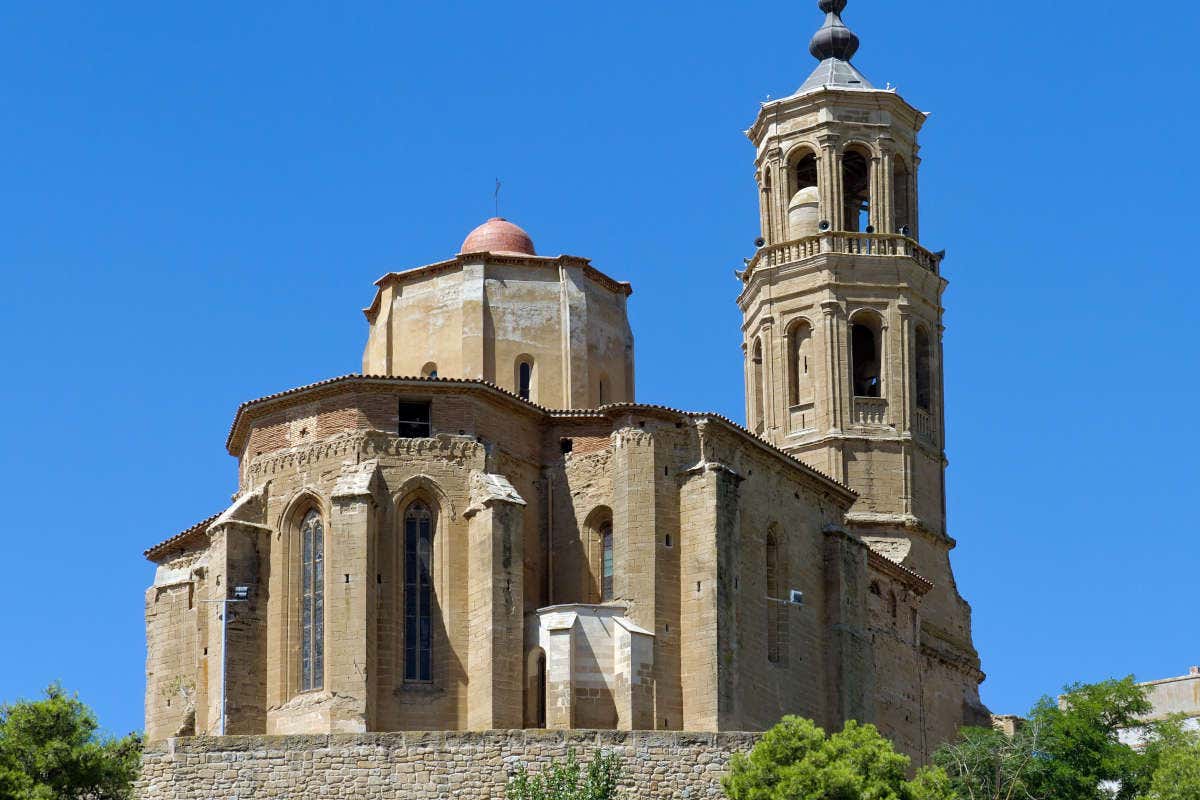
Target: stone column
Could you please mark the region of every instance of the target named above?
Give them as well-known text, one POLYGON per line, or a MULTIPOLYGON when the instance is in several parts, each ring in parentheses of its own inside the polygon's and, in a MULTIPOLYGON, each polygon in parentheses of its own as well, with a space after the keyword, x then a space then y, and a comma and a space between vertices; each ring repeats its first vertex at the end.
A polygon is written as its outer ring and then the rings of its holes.
POLYGON ((832 231, 844 231, 844 193, 842 183, 840 137, 834 134, 824 134, 819 138, 820 154, 818 163, 821 203, 820 218, 830 222, 832 231))
POLYGON ((903 297, 897 307, 897 312, 899 319, 898 331, 899 341, 899 351, 896 369, 898 376, 897 410, 899 415, 897 429, 902 432, 912 432, 914 376, 915 372, 912 357, 913 325, 911 314, 911 305, 903 297))
POLYGON ((845 386, 847 379, 846 359, 842 355, 841 317, 842 308, 840 303, 832 298, 821 301, 823 334, 823 341, 825 353, 825 400, 827 423, 826 427, 830 433, 840 433, 847 425, 844 406, 845 386))
POLYGON ((777 349, 773 334, 773 317, 768 315, 761 319, 759 337, 763 344, 763 385, 760 389, 763 393, 763 434, 769 438, 773 438, 778 422, 779 413, 777 408, 779 393, 776 383, 777 365, 776 351, 777 349))
POLYGON ((474 471, 471 476, 471 505, 463 515, 468 521, 468 611, 469 619, 467 720, 471 730, 513 729, 522 727, 524 678, 523 522, 525 502, 504 476, 474 471))
POLYGON ((777 244, 791 239, 792 235, 788 228, 787 219, 787 209, 791 198, 789 194, 790 178, 787 165, 783 162, 782 151, 778 148, 772 148, 767 156, 773 172, 772 197, 772 213, 771 222, 773 235, 768 240, 768 244, 777 244))
POLYGON ((370 700, 375 694, 376 670, 374 633, 377 629, 376 568, 377 505, 372 490, 378 466, 375 459, 356 464, 345 463, 333 490, 330 522, 325 553, 325 654, 324 691, 337 699, 326 704, 324 712, 329 733, 357 733, 373 729, 375 710, 370 700))
POLYGON ((914 147, 913 156, 908 178, 909 184, 909 212, 911 232, 911 238, 920 241, 920 228, 919 224, 920 214, 920 207, 918 197, 919 184, 917 175, 921 159, 916 155, 920 147, 914 147))
POLYGON ((897 371, 899 372, 897 413, 900 415, 895 428, 909 437, 909 441, 903 448, 904 456, 903 483, 901 501, 902 513, 913 514, 912 492, 914 464, 912 454, 913 419, 914 411, 915 366, 912 353, 913 325, 911 307, 906 298, 902 298, 897 307, 899 322, 899 354, 897 371))
POLYGON ((896 227, 895 220, 894 187, 893 182, 894 159, 892 151, 892 140, 887 137, 882 137, 876 141, 880 155, 876 159, 876 172, 877 194, 873 194, 871 204, 871 222, 879 233, 893 233, 896 227))

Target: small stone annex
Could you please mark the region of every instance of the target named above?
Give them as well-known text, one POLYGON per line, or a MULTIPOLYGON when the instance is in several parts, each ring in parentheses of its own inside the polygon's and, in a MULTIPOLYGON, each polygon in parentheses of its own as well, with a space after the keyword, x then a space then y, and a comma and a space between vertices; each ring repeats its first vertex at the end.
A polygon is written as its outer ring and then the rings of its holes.
MULTIPOLYGON (((711 736, 766 730, 785 714, 800 714, 836 730, 847 718, 871 721, 919 763, 965 724, 989 724, 977 691, 983 675, 971 637, 970 609, 954 586, 945 513, 941 261, 919 241, 918 133, 927 118, 892 89, 877 89, 850 63, 859 41, 840 20, 846 0, 820 0, 826 21, 811 42, 819 66, 794 95, 762 104, 749 131, 762 217, 757 250, 738 273, 748 426, 715 415, 635 402, 634 349, 626 308, 632 289, 579 257, 538 255, 530 234, 503 218, 485 221, 444 261, 382 276, 365 314, 369 326, 361 374, 347 375, 246 402, 238 409, 225 445, 238 462, 237 489, 228 508, 145 551, 157 570, 146 596, 146 764, 141 797, 205 797, 204 780, 253 773, 246 761, 299 747, 348 764, 329 748, 371 747, 373 770, 412 760, 379 751, 488 741, 468 733, 508 731, 496 751, 530 757, 528 742, 568 741, 572 731, 657 732, 613 741, 679 750, 735 741, 711 736), (252 736, 253 746, 184 739, 224 735, 252 736)), ((394 787, 373 797, 450 796, 394 787)), ((687 781, 654 797, 690 796, 687 781)), ((715 772, 705 767, 699 784, 715 786, 715 772)), ((417 768, 436 785, 437 766, 417 768)))

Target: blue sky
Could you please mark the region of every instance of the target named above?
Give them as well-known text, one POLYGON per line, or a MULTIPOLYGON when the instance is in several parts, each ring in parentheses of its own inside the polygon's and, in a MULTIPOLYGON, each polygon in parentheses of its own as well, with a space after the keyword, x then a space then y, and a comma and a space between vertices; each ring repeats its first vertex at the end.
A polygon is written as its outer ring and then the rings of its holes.
MULTIPOLYGON (((611 275, 632 282, 639 399, 744 417, 734 270, 751 251, 758 221, 747 128, 761 99, 791 94, 814 66, 805 44, 821 20, 814 3, 362 3, 10 3, 0 6, 0 159, 1 352, 6 375, 0 399, 8 440, 0 459, 6 513, 0 581, 0 699, 32 695, 54 678, 81 693, 113 731, 141 728, 143 680, 143 591, 153 573, 141 550, 227 505, 236 465, 222 446, 238 402, 359 368, 372 281, 384 272, 444 258, 491 211, 493 179, 503 178, 503 212, 532 233, 540 252, 582 254, 611 275)), ((932 250, 945 248, 950 519, 958 584, 975 609, 975 639, 989 676, 982 695, 995 711, 1018 712, 1066 682, 1134 673, 1143 679, 1181 674, 1200 657, 1195 631, 1197 435, 1197 229, 1194 214, 1197 68, 1193 50, 1200 14, 1191 3, 1162 2, 1149 14, 1126 5, 851 1, 845 18, 864 40, 856 65, 932 115, 923 133, 922 236, 932 250)))

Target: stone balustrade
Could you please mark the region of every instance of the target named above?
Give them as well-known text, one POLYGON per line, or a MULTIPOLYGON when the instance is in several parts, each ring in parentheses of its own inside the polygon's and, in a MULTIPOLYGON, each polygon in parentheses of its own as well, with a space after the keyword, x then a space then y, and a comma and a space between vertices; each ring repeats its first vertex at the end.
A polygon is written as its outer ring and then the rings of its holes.
POLYGON ((805 260, 823 254, 846 254, 859 256, 906 257, 915 261, 923 268, 935 274, 939 273, 941 256, 928 250, 911 238, 898 234, 827 232, 760 248, 748 265, 747 276, 760 266, 775 267, 805 260))
POLYGON ((931 443, 935 442, 935 434, 933 420, 932 416, 929 412, 919 408, 914 409, 913 424, 913 432, 920 438, 931 443))
POLYGON ((879 398, 856 396, 854 400, 853 411, 853 424, 857 426, 878 427, 887 425, 886 418, 888 404, 886 399, 879 398))

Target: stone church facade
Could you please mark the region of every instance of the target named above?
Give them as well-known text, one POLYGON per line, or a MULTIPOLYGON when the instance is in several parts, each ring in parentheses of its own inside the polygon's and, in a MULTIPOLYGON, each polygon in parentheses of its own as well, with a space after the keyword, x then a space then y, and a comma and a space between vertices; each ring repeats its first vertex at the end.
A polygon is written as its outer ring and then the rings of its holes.
POLYGON ((633 340, 625 310, 631 288, 576 256, 539 256, 528 233, 496 218, 474 230, 451 259, 382 277, 369 308, 363 371, 253 400, 238 408, 225 446, 238 463, 238 488, 228 509, 146 550, 157 571, 147 594, 147 739, 213 734, 300 735, 539 728, 701 732, 762 731, 790 712, 837 729, 846 718, 873 721, 904 751, 922 761, 963 724, 988 723, 977 692, 983 674, 971 640, 970 609, 955 588, 945 516, 941 257, 918 243, 917 135, 926 117, 892 90, 875 89, 850 63, 858 41, 839 19, 845 0, 821 0, 828 18, 811 45, 821 65, 795 95, 763 104, 752 128, 763 237, 740 277, 748 427, 711 414, 635 402, 633 340))

